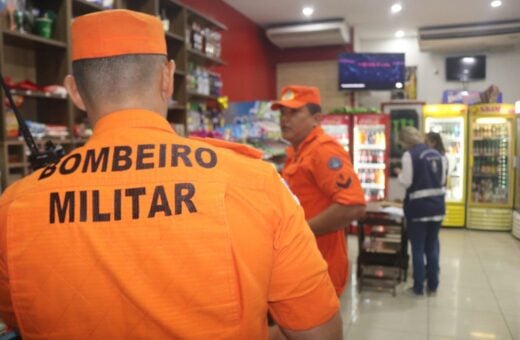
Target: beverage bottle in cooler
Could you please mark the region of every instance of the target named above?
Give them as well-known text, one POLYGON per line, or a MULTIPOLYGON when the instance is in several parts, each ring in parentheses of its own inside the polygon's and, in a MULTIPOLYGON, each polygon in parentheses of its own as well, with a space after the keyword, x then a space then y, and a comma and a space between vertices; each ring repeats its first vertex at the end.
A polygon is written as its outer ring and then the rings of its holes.
POLYGON ((359 179, 361 183, 365 183, 366 182, 366 178, 365 173, 363 169, 358 169, 358 173, 357 174, 359 177, 359 179))
POLYGON ((366 189, 364 190, 365 194, 365 199, 366 201, 370 201, 370 190, 368 189, 366 189))
POLYGON ((359 139, 359 143, 362 145, 366 144, 366 136, 365 131, 364 131, 361 129, 359 129, 359 135, 358 133, 359 139))
POLYGON ((377 154, 377 163, 384 163, 384 151, 379 151, 377 154))
POLYGON ((385 175, 384 170, 380 169, 378 171, 379 175, 378 182, 379 185, 384 185, 385 183, 385 175))

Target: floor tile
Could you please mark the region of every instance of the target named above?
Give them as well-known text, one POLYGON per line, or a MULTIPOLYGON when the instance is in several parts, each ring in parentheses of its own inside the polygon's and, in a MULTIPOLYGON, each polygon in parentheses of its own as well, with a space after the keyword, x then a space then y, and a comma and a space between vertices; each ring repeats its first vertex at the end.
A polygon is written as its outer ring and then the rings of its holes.
POLYGON ((473 339, 520 340, 520 264, 520 241, 503 232, 485 232, 465 230, 441 229, 440 287, 435 296, 419 299, 404 294, 403 290, 412 285, 411 262, 408 281, 398 287, 397 297, 393 297, 391 293, 365 290, 359 295, 355 275, 357 252, 357 236, 348 236, 348 247, 351 269, 351 280, 341 299, 345 338, 350 340, 381 339, 404 339, 457 340, 473 339))
POLYGON ((448 287, 451 289, 468 288, 485 289, 489 289, 490 285, 487 277, 485 273, 482 269, 475 270, 461 269, 458 271, 445 271, 442 266, 439 277, 439 286, 448 287))
POLYGON ((468 311, 450 308, 429 308, 429 335, 453 337, 457 339, 497 339, 512 340, 511 334, 504 318, 501 313, 492 313, 472 311, 468 311))
POLYGON ((382 340, 380 339, 389 340, 427 340, 427 335, 424 333, 418 333, 397 331, 388 329, 383 329, 372 327, 351 326, 346 334, 345 339, 354 340, 382 340))
POLYGON ((359 314, 352 319, 352 327, 356 326, 367 329, 376 327, 381 329, 405 332, 410 332, 423 334, 427 334, 427 312, 426 308, 415 307, 411 307, 403 305, 397 305, 384 307, 383 303, 379 308, 375 305, 369 306, 360 305, 359 314))
POLYGON ((431 308, 447 308, 459 310, 488 312, 491 313, 500 313, 501 311, 496 297, 490 289, 482 289, 468 288, 451 290, 449 289, 445 289, 445 286, 440 286, 436 295, 429 298, 428 305, 431 308))
POLYGON ((505 316, 508 327, 513 339, 516 340, 520 340, 520 313, 519 313, 515 315, 507 315, 505 316))
POLYGON ((497 299, 501 312, 507 315, 515 315, 520 316, 520 290, 516 291, 499 290, 493 292, 497 299))

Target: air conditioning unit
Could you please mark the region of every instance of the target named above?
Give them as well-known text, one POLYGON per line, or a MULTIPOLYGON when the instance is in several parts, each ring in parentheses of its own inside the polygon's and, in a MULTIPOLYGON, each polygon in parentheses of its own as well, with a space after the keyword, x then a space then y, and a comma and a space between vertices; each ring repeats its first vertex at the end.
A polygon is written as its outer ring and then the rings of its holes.
POLYGON ((281 48, 309 47, 314 46, 337 45, 343 45, 350 42, 350 36, 348 27, 344 20, 331 21, 311 23, 275 27, 267 29, 266 33, 269 39, 276 45, 281 48))
POLYGON ((484 23, 467 24, 419 28, 419 46, 421 51, 462 51, 481 51, 491 49, 498 47, 505 47, 520 44, 520 20, 505 21, 484 23))

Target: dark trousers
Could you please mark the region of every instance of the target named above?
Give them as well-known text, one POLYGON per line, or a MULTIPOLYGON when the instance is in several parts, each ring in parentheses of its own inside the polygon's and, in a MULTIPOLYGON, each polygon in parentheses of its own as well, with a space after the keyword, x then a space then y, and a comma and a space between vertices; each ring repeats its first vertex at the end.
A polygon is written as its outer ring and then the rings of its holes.
POLYGON ((430 221, 432 222, 419 222, 407 220, 407 233, 411 244, 412 252, 413 273, 414 281, 414 290, 418 295, 423 293, 424 280, 426 275, 428 287, 431 291, 436 291, 439 283, 439 259, 440 247, 438 238, 440 227, 442 222, 430 221), (425 256, 426 258, 426 266, 425 263, 425 256))

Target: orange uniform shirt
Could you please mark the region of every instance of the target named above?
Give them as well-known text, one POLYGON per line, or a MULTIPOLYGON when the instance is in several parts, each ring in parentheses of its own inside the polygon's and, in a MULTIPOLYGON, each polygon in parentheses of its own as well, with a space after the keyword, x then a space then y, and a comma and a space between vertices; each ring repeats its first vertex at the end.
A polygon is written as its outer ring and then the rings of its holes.
MULTIPOLYGON (((364 193, 357 176, 354 172, 348 155, 341 145, 331 137, 324 133, 321 127, 316 127, 300 145, 296 153, 293 147, 289 147, 287 151, 287 159, 282 174, 292 191, 298 198, 305 212, 305 218, 309 220, 322 212, 333 203, 348 205, 365 205, 364 193)), ((344 230, 338 231, 316 237, 318 246, 324 258, 328 264, 328 270, 338 295, 344 290, 348 275, 348 258, 346 248, 344 230)))
POLYGON ((259 160, 237 154, 240 148, 233 151, 177 136, 165 119, 154 113, 142 110, 126 110, 113 113, 99 120, 89 143, 67 155, 57 164, 38 171, 9 187, 0 200, 0 317, 8 324, 19 328, 24 339, 166 339, 266 339, 268 334, 266 317, 268 309, 281 326, 296 330, 308 329, 326 322, 338 311, 339 305, 334 289, 301 208, 295 201, 272 166, 259 160))

